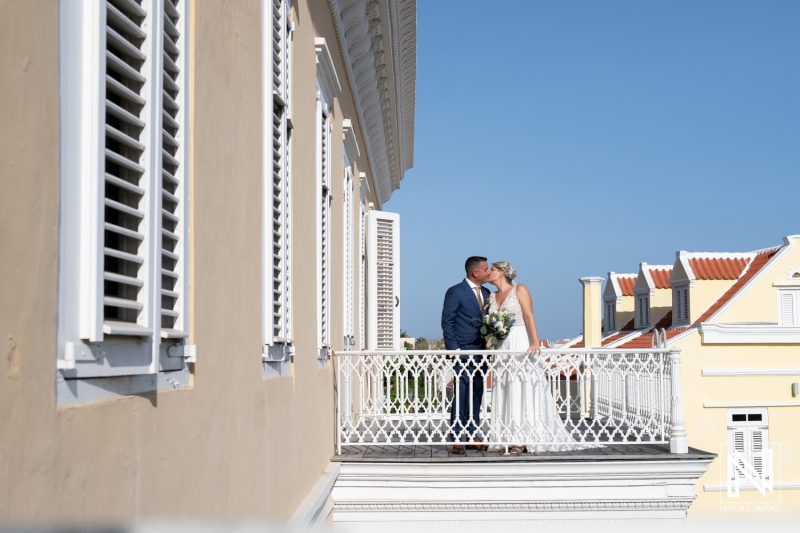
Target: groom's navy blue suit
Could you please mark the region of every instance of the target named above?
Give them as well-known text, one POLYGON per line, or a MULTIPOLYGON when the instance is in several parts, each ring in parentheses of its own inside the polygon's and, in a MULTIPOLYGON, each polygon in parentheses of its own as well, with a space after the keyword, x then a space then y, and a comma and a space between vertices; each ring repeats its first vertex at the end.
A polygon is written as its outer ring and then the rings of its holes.
MULTIPOLYGON (((480 411, 484 388, 484 383, 487 366, 482 356, 470 356, 468 350, 485 350, 485 343, 480 333, 480 329, 484 310, 480 308, 475 291, 466 280, 448 289, 445 295, 441 321, 446 350, 461 350, 467 352, 454 362, 454 391, 455 395, 451 409, 451 429, 454 433, 449 440, 466 429, 470 441, 475 438, 475 432, 480 425, 480 411)), ((488 289, 480 287, 484 303, 488 301, 490 293, 488 289)))

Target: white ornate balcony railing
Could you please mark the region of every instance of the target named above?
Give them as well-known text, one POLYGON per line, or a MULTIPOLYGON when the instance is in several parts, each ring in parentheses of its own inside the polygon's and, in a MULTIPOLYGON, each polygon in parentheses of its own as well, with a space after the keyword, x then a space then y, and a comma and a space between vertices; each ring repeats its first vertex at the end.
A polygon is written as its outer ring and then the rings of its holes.
MULTIPOLYGON (((688 450, 680 398, 679 351, 661 348, 643 350, 545 349, 538 356, 515 352, 479 351, 466 355, 459 351, 344 352, 335 354, 337 438, 339 454, 343 445, 426 445, 477 439, 484 443, 502 447, 523 444, 530 450, 573 449, 610 443, 669 443, 672 453, 684 453, 688 450), (477 428, 468 424, 477 421, 470 415, 467 427, 451 422, 451 407, 460 408, 461 400, 454 390, 460 380, 484 383, 477 428), (519 407, 510 424, 497 419, 498 408, 492 413, 492 403, 500 401, 501 388, 511 395, 514 389, 527 407, 519 407)), ((472 413, 476 400, 468 398, 467 413, 472 413)))

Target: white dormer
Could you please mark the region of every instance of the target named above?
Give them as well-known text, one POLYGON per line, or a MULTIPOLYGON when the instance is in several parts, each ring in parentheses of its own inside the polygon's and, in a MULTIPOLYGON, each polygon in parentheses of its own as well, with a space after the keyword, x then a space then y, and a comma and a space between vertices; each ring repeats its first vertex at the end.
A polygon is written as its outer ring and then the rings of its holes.
POLYGON ((753 253, 715 253, 678 251, 669 281, 672 287, 673 325, 690 325, 712 304, 737 280, 753 257, 753 253))
POLYGON ((696 277, 688 260, 688 253, 685 251, 678 251, 670 280, 672 286, 673 310, 673 325, 688 325, 690 322, 690 288, 695 286, 696 277))
POLYGON ((636 274, 618 274, 614 272, 609 272, 603 297, 604 307, 604 332, 609 333, 617 331, 622 327, 633 317, 634 307, 633 289, 637 276, 636 274))
POLYGON ((671 294, 670 285, 668 280, 672 272, 672 265, 649 265, 643 261, 640 266, 633 292, 635 300, 634 329, 643 329, 652 325, 662 318, 671 308, 671 294))

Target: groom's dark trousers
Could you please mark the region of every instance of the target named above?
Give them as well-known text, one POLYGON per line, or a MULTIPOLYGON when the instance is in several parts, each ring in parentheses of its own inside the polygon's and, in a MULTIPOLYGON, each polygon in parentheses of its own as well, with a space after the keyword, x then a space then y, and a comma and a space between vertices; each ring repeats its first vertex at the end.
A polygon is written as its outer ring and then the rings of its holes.
MULTIPOLYGON (((485 350, 485 344, 480 334, 480 329, 483 312, 478 302, 476 293, 465 279, 460 283, 448 289, 445 295, 441 322, 446 350, 463 350, 465 355, 459 355, 454 362, 454 394, 450 417, 451 433, 447 439, 460 441, 466 429, 467 440, 472 442, 476 437, 475 433, 480 426, 480 411, 488 365, 482 355, 469 355, 469 350, 485 350)), ((488 301, 489 290, 481 287, 484 302, 488 301)))

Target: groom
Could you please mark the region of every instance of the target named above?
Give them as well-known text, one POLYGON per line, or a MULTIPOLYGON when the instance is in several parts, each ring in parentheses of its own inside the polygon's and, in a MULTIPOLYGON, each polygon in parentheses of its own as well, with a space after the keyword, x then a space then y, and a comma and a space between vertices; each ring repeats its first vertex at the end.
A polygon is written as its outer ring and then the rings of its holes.
MULTIPOLYGON (((485 343, 480 333, 481 322, 490 291, 482 286, 488 279, 490 273, 486 257, 472 256, 465 262, 466 278, 460 283, 448 289, 444 299, 441 322, 446 350, 463 350, 466 354, 458 356, 454 364, 454 398, 451 407, 450 425, 452 433, 449 438, 459 441, 462 433, 466 430, 469 441, 479 442, 474 435, 480 426, 480 411, 486 371, 486 364, 481 355, 469 355, 469 350, 485 350, 485 343)), ((464 449, 461 444, 455 444, 452 450, 453 454, 464 454, 464 449)), ((478 444, 467 446, 472 449, 487 450, 486 446, 478 444)))

